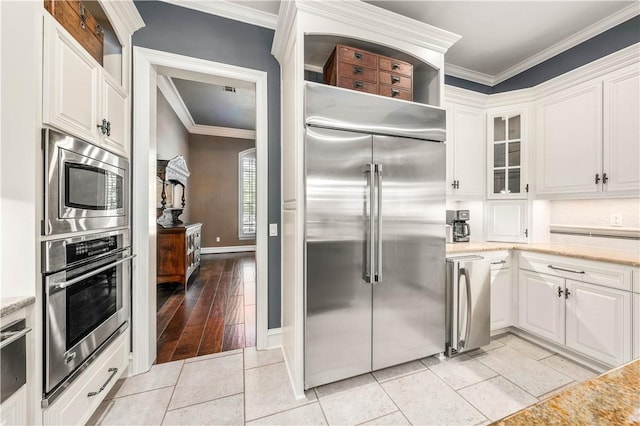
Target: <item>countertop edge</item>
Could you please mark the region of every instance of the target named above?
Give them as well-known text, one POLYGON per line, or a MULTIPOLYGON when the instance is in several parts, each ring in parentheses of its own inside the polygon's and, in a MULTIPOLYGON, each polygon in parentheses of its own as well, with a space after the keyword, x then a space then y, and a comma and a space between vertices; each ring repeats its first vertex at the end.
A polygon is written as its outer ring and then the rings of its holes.
POLYGON ((0 299, 0 319, 10 314, 35 303, 35 296, 19 296, 15 297, 8 297, 0 299))
MULTIPOLYGON (((609 256, 597 253, 588 253, 589 247, 577 247, 574 249, 564 246, 555 246, 552 244, 548 247, 544 247, 514 243, 473 242, 471 243, 457 243, 453 245, 448 245, 446 255, 450 256, 458 254, 480 252, 508 250, 514 250, 526 252, 533 252, 574 258, 594 261, 611 263, 634 267, 640 267, 640 259, 637 260, 629 259, 625 257, 621 258, 614 255, 609 256), (468 246, 462 246, 462 244, 471 244, 468 246)), ((599 252, 604 249, 593 248, 594 252, 599 252)), ((621 255, 631 257, 632 253, 626 254, 621 255)))

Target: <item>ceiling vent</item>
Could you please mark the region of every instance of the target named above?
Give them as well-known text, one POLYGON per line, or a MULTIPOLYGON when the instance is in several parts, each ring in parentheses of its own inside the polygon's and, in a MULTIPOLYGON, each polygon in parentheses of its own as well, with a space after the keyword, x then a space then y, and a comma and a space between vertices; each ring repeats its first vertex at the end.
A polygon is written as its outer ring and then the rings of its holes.
POLYGON ((236 92, 236 88, 235 87, 227 86, 223 86, 222 89, 226 92, 230 92, 234 93, 236 92))

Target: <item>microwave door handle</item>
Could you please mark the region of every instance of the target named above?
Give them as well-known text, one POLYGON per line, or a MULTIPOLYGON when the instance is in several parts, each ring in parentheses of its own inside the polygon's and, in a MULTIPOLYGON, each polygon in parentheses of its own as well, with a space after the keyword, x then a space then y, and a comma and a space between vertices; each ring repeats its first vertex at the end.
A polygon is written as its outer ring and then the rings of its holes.
POLYGON ((63 289, 71 286, 75 284, 99 273, 109 269, 132 259, 137 256, 135 254, 124 258, 117 261, 101 267, 67 281, 59 283, 55 283, 54 287, 58 289, 63 289))

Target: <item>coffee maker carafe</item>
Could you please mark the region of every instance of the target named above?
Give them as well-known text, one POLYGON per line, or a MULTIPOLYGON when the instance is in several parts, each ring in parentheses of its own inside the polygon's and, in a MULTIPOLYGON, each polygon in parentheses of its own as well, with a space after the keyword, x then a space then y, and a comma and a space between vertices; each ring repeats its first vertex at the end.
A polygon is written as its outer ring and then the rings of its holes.
POLYGON ((467 222, 470 218, 469 210, 447 210, 446 215, 446 223, 452 226, 453 242, 468 242, 470 235, 470 227, 467 222))

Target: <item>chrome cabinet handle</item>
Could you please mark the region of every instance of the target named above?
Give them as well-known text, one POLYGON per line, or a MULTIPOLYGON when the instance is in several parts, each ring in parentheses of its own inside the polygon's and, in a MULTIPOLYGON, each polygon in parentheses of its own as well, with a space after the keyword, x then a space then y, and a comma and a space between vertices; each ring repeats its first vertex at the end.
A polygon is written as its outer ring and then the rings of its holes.
POLYGON ((377 207, 377 212, 376 216, 377 226, 376 238, 377 242, 376 265, 376 272, 375 279, 377 283, 382 282, 382 211, 382 164, 376 164, 376 177, 377 197, 376 201, 377 207))
POLYGON ((101 393, 106 388, 108 384, 118 372, 118 368, 109 368, 108 370, 111 374, 107 380, 101 387, 97 392, 89 392, 86 397, 92 397, 97 395, 101 393))
POLYGON ((498 260, 500 261, 491 262, 492 265, 505 264, 506 262, 506 260, 498 260))
POLYGON ((552 265, 548 265, 548 268, 555 270, 578 274, 585 274, 585 271, 579 271, 568 269, 557 267, 556 267, 552 265))
POLYGON ((99 273, 130 260, 137 256, 134 254, 99 268, 91 271, 87 273, 74 278, 68 281, 63 282, 54 284, 55 288, 59 289, 63 289, 75 284, 99 273))
POLYGON ((4 348, 17 340, 21 338, 31 331, 31 327, 27 327, 21 330, 6 332, 2 332, 1 335, 0 349, 4 348))
MULTIPOLYGON (((471 285, 468 274, 466 268, 460 268, 460 278, 463 277, 465 278, 466 290, 466 299, 467 303, 466 310, 466 320, 465 333, 464 338, 459 339, 459 346, 464 349, 465 345, 465 342, 470 333, 471 321, 471 285)), ((460 331, 458 331, 458 335, 460 338, 460 331)), ((458 321, 458 327, 460 327, 460 323, 458 321)), ((459 297, 459 289, 458 291, 458 299, 459 297)))
POLYGON ((368 175, 369 199, 369 212, 368 241, 366 241, 368 252, 365 258, 369 265, 365 264, 364 279, 365 283, 373 284, 374 282, 375 271, 374 266, 374 253, 375 249, 374 240, 375 227, 374 220, 374 207, 375 189, 374 182, 375 164, 367 164, 365 167, 365 171, 368 175))

